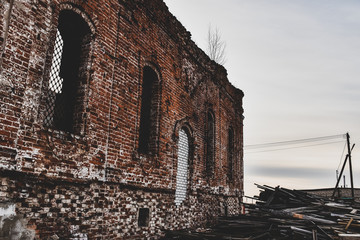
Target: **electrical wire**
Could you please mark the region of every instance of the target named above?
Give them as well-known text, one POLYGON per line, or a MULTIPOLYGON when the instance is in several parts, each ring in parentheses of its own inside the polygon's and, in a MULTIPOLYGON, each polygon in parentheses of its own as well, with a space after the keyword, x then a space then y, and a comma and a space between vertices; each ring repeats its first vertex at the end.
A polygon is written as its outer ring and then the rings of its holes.
POLYGON ((258 153, 266 152, 279 151, 293 149, 302 148, 315 146, 326 145, 338 143, 342 143, 344 141, 335 141, 337 142, 332 142, 316 144, 300 146, 284 148, 277 149, 265 150, 250 152, 245 152, 245 154, 249 154, 258 153))
POLYGON ((339 163, 338 168, 337 166, 337 171, 338 171, 341 165, 342 161, 346 146, 347 146, 347 143, 345 142, 341 157, 339 163))
POLYGON ((305 143, 313 142, 322 141, 340 138, 346 138, 346 134, 339 134, 341 135, 336 135, 321 137, 311 138, 295 140, 278 142, 268 143, 261 144, 247 145, 243 147, 246 149, 252 149, 265 148, 281 146, 287 145, 291 145, 305 143))

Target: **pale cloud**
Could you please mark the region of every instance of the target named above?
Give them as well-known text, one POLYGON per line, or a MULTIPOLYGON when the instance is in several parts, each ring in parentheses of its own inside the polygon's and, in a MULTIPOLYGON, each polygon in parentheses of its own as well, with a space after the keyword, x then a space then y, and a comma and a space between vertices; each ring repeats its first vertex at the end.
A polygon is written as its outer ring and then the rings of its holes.
MULTIPOLYGON (((254 176, 259 177, 273 177, 286 179, 285 181, 282 181, 285 183, 287 179, 307 179, 310 178, 314 180, 314 181, 319 180, 323 180, 323 178, 329 178, 329 177, 333 178, 335 172, 330 170, 332 169, 317 168, 301 167, 285 167, 281 166, 273 167, 269 167, 257 166, 251 172, 254 176)), ((278 184, 282 184, 282 182, 279 182, 278 184)))

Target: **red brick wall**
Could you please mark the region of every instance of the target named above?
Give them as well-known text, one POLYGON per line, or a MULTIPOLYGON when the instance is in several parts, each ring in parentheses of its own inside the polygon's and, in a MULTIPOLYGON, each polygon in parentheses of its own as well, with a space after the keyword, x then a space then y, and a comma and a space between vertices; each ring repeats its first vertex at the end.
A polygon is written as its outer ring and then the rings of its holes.
POLYGON ((93 239, 103 236, 113 239, 129 236, 158 236, 163 230, 199 226, 224 214, 223 206, 231 197, 239 202, 243 189, 243 141, 242 92, 229 83, 225 69, 210 60, 195 44, 186 30, 170 13, 162 1, 114 1, 93 0, 51 1, 42 0, 30 1, 4 1, 0 7, 1 50, 0 69, 0 173, 3 178, 3 186, 0 190, 0 201, 16 203, 16 213, 21 214, 28 224, 25 228, 29 228, 41 239, 57 234, 62 239, 82 233, 93 239), (92 39, 88 58, 80 72, 81 78, 82 106, 77 114, 81 118, 79 131, 74 134, 44 126, 45 108, 59 11, 69 9, 81 15, 92 31, 92 39), (138 145, 141 108, 142 76, 144 66, 151 66, 159 77, 160 90, 159 111, 156 121, 158 148, 154 155, 138 154, 138 145), (189 185, 188 196, 179 208, 175 207, 174 200, 177 164, 177 133, 183 124, 187 124, 192 130, 189 185), (213 111, 215 118, 215 171, 211 178, 207 177, 205 160, 206 116, 209 109, 213 111), (227 178, 227 136, 230 125, 234 130, 234 179, 230 182, 227 178), (130 227, 137 224, 137 209, 142 206, 150 207, 150 224, 144 229, 130 227))

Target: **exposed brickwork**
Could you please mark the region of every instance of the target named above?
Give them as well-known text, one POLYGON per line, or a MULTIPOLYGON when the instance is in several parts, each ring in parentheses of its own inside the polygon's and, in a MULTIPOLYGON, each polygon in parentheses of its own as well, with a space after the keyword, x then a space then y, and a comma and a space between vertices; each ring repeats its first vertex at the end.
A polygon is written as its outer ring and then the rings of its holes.
MULTIPOLYGON (((30 239, 74 239, 110 239, 160 237, 165 230, 198 227, 215 222, 217 216, 238 214, 243 188, 243 125, 242 92, 228 82, 226 70, 212 61, 193 42, 189 33, 169 12, 165 4, 160 0, 147 1, 141 0, 126 1, 120 0, 66 0, 10 0, 0 2, 0 176, 0 202, 7 206, 16 206, 15 211, 30 239), (62 131, 45 124, 47 104, 49 97, 49 80, 59 15, 64 10, 78 14, 92 32, 85 40, 80 58, 76 94, 73 131, 62 131), (151 152, 139 151, 139 134, 141 115, 141 101, 144 67, 150 67, 157 75, 156 89, 151 113, 153 127, 148 140, 151 152), (189 156, 188 187, 186 199, 177 208, 175 201, 178 143, 179 129, 187 128, 189 139, 189 156), (206 123, 209 110, 214 114, 214 130, 215 140, 213 173, 208 175, 206 165, 206 123), (228 152, 228 133, 231 126, 234 134, 233 166, 232 179, 229 179, 228 152), (138 212, 140 208, 150 208, 148 226, 138 227, 138 212)), ((0 231, 3 236, 10 233, 0 231)))

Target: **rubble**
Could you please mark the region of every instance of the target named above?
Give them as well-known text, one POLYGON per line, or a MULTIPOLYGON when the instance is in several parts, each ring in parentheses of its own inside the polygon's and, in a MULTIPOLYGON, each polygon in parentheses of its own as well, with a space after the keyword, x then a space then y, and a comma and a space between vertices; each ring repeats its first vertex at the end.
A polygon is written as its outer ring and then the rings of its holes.
POLYGON ((247 239, 251 240, 260 239, 266 240, 279 239, 310 239, 314 240, 329 239, 337 239, 341 240, 356 239, 360 239, 360 202, 347 199, 331 199, 310 194, 304 191, 286 189, 278 186, 274 188, 266 185, 256 185, 261 190, 259 196, 254 197, 257 199, 256 204, 245 204, 247 210, 246 214, 233 217, 224 217, 219 219, 219 223, 210 230, 203 232, 196 231, 180 232, 170 232, 166 235, 166 239, 247 239))

